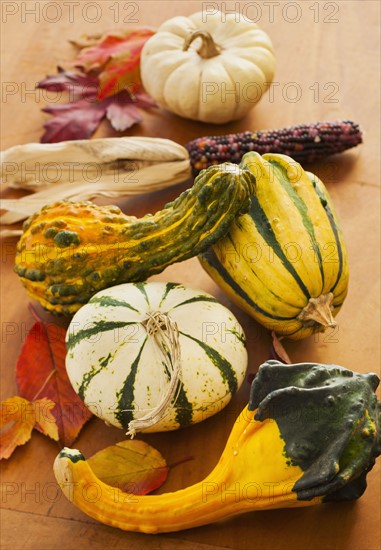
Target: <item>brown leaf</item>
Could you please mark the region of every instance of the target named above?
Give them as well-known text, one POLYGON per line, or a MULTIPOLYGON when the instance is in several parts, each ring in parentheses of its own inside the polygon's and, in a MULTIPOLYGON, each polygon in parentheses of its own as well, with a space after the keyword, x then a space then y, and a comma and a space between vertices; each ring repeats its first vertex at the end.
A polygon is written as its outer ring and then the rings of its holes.
POLYGON ((143 495, 148 493, 161 486, 164 482, 168 474, 169 468, 161 454, 155 449, 143 441, 139 440, 125 440, 113 445, 105 448, 88 459, 89 464, 98 478, 108 485, 129 493, 143 495))
POLYGON ((1 436, 0 443, 0 459, 4 459, 9 458, 17 446, 25 444, 31 437, 31 433, 36 422, 35 409, 34 405, 27 400, 18 396, 14 396, 5 400, 1 404, 0 429, 1 436))
POLYGON ((276 334, 273 330, 272 333, 272 341, 271 354, 271 358, 278 360, 286 364, 292 364, 292 362, 280 341, 276 335, 276 334))
POLYGON ((102 38, 104 37, 104 33, 99 33, 97 34, 90 35, 84 34, 79 37, 80 38, 74 39, 70 39, 69 42, 74 46, 79 49, 81 49, 97 45, 102 38))
MULTIPOLYGON (((38 398, 47 398, 55 403, 54 408, 48 408, 57 423, 59 440, 64 446, 70 446, 83 426, 92 415, 74 391, 68 378, 65 367, 66 348, 65 343, 65 329, 53 323, 44 323, 38 320, 28 333, 16 366, 16 377, 20 395, 30 401, 34 401, 38 398)), ((38 422, 38 428, 45 433, 52 434, 51 429, 47 425, 47 421, 38 422)))

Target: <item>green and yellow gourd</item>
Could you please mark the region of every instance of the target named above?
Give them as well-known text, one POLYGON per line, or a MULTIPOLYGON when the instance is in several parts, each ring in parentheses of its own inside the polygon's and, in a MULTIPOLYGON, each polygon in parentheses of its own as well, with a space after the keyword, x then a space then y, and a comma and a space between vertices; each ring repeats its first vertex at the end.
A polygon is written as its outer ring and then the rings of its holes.
POLYGON ((66 370, 74 389, 92 412, 109 424, 123 429, 133 436, 138 431, 164 431, 177 429, 202 421, 223 409, 244 381, 247 365, 247 355, 243 330, 232 313, 209 294, 177 283, 141 282, 118 285, 99 292, 74 315, 67 332, 66 370))
POLYGON ((227 163, 207 170, 197 177, 192 188, 184 192, 175 200, 165 206, 163 210, 139 219, 133 216, 126 216, 115 206, 101 207, 91 203, 62 201, 48 205, 25 222, 24 230, 17 247, 15 270, 31 298, 38 300, 44 307, 54 313, 72 315, 98 291, 125 282, 142 281, 154 274, 161 272, 169 265, 197 255, 225 235, 234 219, 248 210, 250 198, 254 191, 255 180, 250 171, 241 169, 236 165, 227 163))
POLYGON ((187 488, 166 494, 142 496, 130 495, 107 485, 98 478, 79 450, 64 448, 56 458, 54 465, 55 476, 65 495, 82 511, 101 522, 124 530, 157 533, 192 528, 246 512, 268 509, 312 506, 327 501, 352 500, 360 497, 366 489, 366 477, 381 450, 380 425, 380 407, 375 394, 379 381, 375 374, 358 374, 339 366, 307 363, 303 364, 285 365, 276 361, 269 361, 261 366, 252 386, 249 404, 237 418, 220 459, 213 471, 202 481, 187 488), (95 488, 95 499, 90 492, 95 488))
POLYGON ((346 247, 334 207, 325 186, 314 174, 304 171, 300 165, 289 157, 279 154, 259 154, 251 152, 244 155, 240 165, 242 170, 250 170, 256 179, 256 190, 252 198, 249 212, 235 221, 227 235, 198 257, 207 272, 231 299, 261 324, 280 335, 284 335, 291 339, 298 339, 336 325, 334 318, 339 311, 347 294, 348 282, 348 265, 346 247))

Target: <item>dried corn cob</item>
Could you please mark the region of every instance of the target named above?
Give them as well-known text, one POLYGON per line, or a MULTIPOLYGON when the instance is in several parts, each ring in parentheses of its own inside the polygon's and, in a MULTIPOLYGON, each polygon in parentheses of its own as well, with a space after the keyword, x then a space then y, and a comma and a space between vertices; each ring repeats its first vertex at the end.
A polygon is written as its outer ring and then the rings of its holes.
POLYGON ((243 155, 249 151, 255 151, 261 154, 270 152, 285 154, 302 163, 315 161, 358 145, 362 142, 362 133, 358 125, 351 120, 332 122, 322 122, 298 125, 276 130, 265 130, 199 138, 190 142, 185 146, 189 153, 193 171, 197 173, 211 165, 227 162, 239 163, 243 155))

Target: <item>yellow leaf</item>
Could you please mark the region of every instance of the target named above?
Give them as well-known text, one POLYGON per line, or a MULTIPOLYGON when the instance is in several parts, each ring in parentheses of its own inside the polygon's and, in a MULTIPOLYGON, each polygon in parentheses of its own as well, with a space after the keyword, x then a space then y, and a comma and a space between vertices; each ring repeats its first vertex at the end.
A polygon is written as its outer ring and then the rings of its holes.
POLYGON ((146 494, 161 486, 164 482, 168 473, 168 467, 162 455, 155 449, 143 441, 139 440, 125 440, 100 451, 88 459, 88 463, 97 476, 105 483, 111 486, 116 487, 126 492, 141 495, 146 494))
POLYGON ((58 427, 54 415, 52 414, 52 410, 56 404, 51 400, 46 398, 42 398, 33 402, 35 409, 35 414, 36 422, 44 435, 46 435, 53 439, 53 440, 58 441, 59 439, 58 427))
POLYGON ((9 458, 17 446, 25 444, 30 439, 32 430, 36 422, 35 409, 34 404, 18 396, 7 399, 1 403, 0 424, 0 459, 9 458))

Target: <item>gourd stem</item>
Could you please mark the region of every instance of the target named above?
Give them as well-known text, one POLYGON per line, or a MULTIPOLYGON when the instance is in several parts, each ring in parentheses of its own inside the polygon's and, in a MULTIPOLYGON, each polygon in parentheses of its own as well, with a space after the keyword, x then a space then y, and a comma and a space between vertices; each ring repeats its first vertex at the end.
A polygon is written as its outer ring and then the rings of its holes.
POLYGON ((151 337, 161 355, 167 371, 169 374, 169 383, 165 393, 162 397, 160 402, 141 418, 130 421, 128 425, 128 430, 126 435, 135 436, 137 431, 143 430, 159 422, 165 416, 166 412, 172 401, 176 401, 180 387, 182 377, 181 374, 181 350, 179 340, 179 333, 177 324, 166 314, 157 311, 157 312, 147 314, 147 319, 142 322, 143 327, 147 330, 147 335, 151 337))
POLYGON ((310 298, 308 303, 299 315, 298 318, 305 326, 312 326, 316 323, 323 326, 332 328, 336 326, 337 324, 333 317, 332 311, 333 309, 332 303, 334 296, 332 292, 320 295, 318 298, 310 298))
POLYGON ((201 46, 197 50, 198 55, 204 59, 208 59, 216 56, 220 54, 222 50, 221 46, 215 43, 211 34, 207 31, 202 31, 198 30, 190 33, 187 37, 184 42, 183 51, 187 51, 193 41, 197 38, 201 38, 202 40, 201 46))

